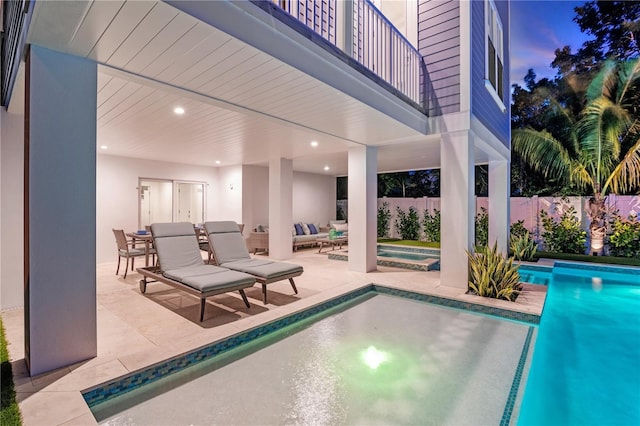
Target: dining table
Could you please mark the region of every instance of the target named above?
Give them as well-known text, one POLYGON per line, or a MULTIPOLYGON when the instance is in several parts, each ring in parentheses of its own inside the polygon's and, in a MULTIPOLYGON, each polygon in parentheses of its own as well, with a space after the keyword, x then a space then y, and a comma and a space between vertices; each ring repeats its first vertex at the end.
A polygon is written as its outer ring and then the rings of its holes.
POLYGON ((135 248, 136 242, 139 241, 145 244, 145 267, 149 267, 149 257, 153 240, 151 232, 147 231, 143 233, 139 231, 132 232, 126 233, 126 236, 132 239, 133 245, 132 247, 135 248))

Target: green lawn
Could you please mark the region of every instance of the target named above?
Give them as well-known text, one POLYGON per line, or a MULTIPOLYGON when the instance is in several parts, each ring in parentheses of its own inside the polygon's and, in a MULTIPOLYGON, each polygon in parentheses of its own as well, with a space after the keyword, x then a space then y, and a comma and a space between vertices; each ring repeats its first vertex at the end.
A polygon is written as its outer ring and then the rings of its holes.
POLYGON ((0 357, 1 369, 0 373, 2 386, 1 384, 0 425, 5 426, 13 426, 22 424, 20 412, 15 398, 15 394, 11 363, 9 361, 7 346, 3 324, 0 318, 0 357))
POLYGON ((378 238, 378 243, 390 244, 410 246, 424 247, 433 248, 440 248, 440 242, 426 242, 414 240, 405 240, 386 238, 378 238))

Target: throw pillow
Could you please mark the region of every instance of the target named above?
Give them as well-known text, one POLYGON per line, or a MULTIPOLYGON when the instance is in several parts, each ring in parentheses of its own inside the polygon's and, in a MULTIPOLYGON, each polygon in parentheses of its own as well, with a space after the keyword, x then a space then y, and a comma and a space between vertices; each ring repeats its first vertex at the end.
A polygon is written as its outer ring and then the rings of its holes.
POLYGON ((310 232, 310 234, 316 234, 319 232, 314 224, 308 224, 308 228, 310 232))
POLYGON ((302 226, 299 224, 294 224, 296 235, 304 235, 304 232, 302 226))
POLYGON ((292 228, 292 236, 296 236, 297 234, 295 226, 295 223, 292 228))
POLYGON ((334 224, 333 226, 336 231, 348 231, 348 224, 334 224))
POLYGON ((310 235, 310 230, 307 224, 303 223, 301 223, 302 228, 305 235, 310 235))

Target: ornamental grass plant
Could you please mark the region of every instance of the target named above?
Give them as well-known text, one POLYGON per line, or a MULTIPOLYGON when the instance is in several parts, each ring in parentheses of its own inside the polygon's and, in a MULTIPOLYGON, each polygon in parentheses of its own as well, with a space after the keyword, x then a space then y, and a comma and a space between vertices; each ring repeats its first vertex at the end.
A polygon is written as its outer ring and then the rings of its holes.
POLYGON ((481 296, 511 301, 515 301, 522 289, 518 269, 518 265, 514 265, 514 257, 507 258, 498 250, 497 243, 494 243, 493 247, 479 247, 475 253, 471 253, 467 251, 469 262, 469 293, 481 296))

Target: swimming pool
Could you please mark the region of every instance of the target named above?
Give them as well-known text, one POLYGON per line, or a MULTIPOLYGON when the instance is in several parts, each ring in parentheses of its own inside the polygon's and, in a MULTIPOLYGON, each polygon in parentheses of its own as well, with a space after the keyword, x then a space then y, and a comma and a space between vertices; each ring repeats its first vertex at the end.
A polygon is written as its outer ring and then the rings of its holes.
POLYGON ((520 281, 526 283, 534 284, 547 285, 551 282, 553 266, 541 266, 537 265, 521 264, 518 270, 520 277, 520 281))
POLYGON ((640 424, 640 406, 638 399, 640 388, 640 270, 632 268, 613 268, 593 266, 579 266, 556 262, 547 295, 518 421, 518 425, 636 425, 640 424))
MULTIPOLYGON (((161 378, 149 381, 144 374, 120 379, 104 387, 91 390, 84 395, 97 419, 104 424, 422 424, 497 424, 510 419, 534 328, 531 323, 501 319, 490 314, 502 315, 512 318, 536 320, 533 316, 477 306, 477 313, 450 308, 468 305, 461 302, 408 292, 372 286, 343 304, 301 321, 294 321, 274 333, 270 332, 202 361, 171 375, 163 374, 172 367, 161 365, 153 366, 161 378)), ((194 359, 193 355, 170 361, 175 365, 194 359)))
MULTIPOLYGON (((422 247, 402 246, 387 244, 378 244, 377 249, 377 265, 395 267, 399 268, 423 271, 439 270, 440 250, 422 247)), ((339 260, 348 261, 348 251, 344 250, 342 251, 333 251, 328 254, 328 258, 332 260, 339 260)))

